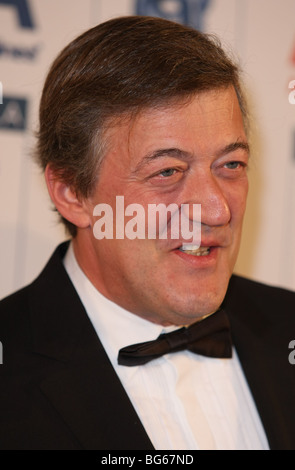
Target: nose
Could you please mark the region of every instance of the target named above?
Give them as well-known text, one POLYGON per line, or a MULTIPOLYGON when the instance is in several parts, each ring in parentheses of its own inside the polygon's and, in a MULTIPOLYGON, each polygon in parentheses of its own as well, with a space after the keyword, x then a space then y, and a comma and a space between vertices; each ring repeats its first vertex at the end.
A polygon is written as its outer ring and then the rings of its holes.
MULTIPOLYGON (((186 197, 190 199, 190 203, 199 204, 201 205, 201 219, 202 225, 206 225, 211 227, 218 226, 223 226, 228 224, 231 218, 231 212, 224 188, 222 186, 216 177, 209 171, 198 175, 191 179, 186 191, 186 197)), ((194 216, 190 213, 190 219, 194 216)))

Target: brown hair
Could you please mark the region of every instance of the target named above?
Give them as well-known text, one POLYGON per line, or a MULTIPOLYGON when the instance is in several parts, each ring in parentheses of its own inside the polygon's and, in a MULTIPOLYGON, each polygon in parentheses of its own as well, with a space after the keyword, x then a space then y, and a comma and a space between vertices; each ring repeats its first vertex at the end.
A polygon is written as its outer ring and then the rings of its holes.
MULTIPOLYGON (((245 120, 247 113, 240 84, 238 67, 225 53, 217 39, 191 28, 159 18, 130 16, 110 20, 87 31, 74 40, 61 52, 52 65, 45 83, 40 105, 40 125, 38 135, 37 158, 43 169, 50 163, 57 174, 81 197, 88 197, 94 189, 100 164, 104 155, 105 144, 103 134, 111 118, 127 113, 135 112, 143 108, 167 104, 173 100, 192 96, 193 94, 234 85, 245 120)), ((76 236, 76 227, 68 221, 63 220, 71 235, 76 236)))

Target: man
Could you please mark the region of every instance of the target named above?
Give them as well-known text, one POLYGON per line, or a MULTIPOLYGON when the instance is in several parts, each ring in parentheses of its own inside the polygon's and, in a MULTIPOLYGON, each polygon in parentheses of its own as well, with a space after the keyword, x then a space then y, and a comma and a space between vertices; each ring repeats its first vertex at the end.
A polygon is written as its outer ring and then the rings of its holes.
POLYGON ((41 101, 37 157, 44 170, 50 197, 73 239, 58 248, 44 270, 34 283, 1 302, 0 328, 4 354, 1 370, 1 448, 9 449, 295 449, 294 369, 288 360, 288 344, 294 337, 294 293, 269 287, 232 275, 238 252, 248 189, 247 168, 249 158, 248 117, 237 66, 229 59, 216 41, 194 30, 165 20, 146 17, 127 17, 111 20, 84 33, 61 52, 48 73, 41 101), (173 235, 171 206, 178 214, 184 206, 190 230, 199 223, 201 241, 173 235), (166 236, 162 236, 161 213, 154 219, 156 227, 151 227, 148 217, 151 208, 166 207, 166 236), (200 338, 197 346, 192 342, 193 330, 200 338), (215 321, 221 325, 208 337, 215 321), (164 333, 155 347, 149 343, 164 333), (194 208, 201 204, 201 220, 194 208), (210 352, 199 349, 208 342, 210 352))

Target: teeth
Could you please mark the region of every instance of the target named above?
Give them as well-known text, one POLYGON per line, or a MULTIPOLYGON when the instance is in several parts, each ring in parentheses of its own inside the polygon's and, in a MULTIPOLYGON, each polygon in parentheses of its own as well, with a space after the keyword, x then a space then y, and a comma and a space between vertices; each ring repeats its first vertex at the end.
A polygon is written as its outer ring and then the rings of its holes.
POLYGON ((199 247, 198 245, 188 244, 183 244, 182 247, 179 248, 179 250, 186 253, 186 254, 190 254, 196 256, 205 256, 209 254, 210 250, 210 248, 208 247, 199 247))
POLYGON ((183 250, 196 251, 199 249, 201 249, 200 245, 188 244, 182 244, 182 248, 183 250))

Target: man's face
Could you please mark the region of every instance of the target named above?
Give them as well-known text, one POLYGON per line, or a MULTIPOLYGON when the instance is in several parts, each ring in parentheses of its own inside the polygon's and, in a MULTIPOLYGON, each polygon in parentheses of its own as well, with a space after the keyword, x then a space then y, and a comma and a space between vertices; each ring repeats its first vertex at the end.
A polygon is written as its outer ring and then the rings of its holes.
POLYGON ((234 89, 205 92, 192 98, 189 102, 178 105, 145 110, 134 118, 117 123, 108 130, 109 148, 102 166, 98 183, 89 203, 92 225, 88 238, 79 233, 75 245, 79 263, 98 290, 108 298, 130 311, 156 323, 181 325, 193 323, 197 318, 216 311, 223 300, 237 256, 239 247, 248 186, 247 176, 248 146, 239 105, 234 89), (97 240, 91 231, 98 217, 92 215, 94 205, 101 203, 110 205, 116 215, 116 196, 124 196, 125 207, 132 203, 140 204, 148 212, 148 204, 155 204, 201 204, 201 252, 183 251, 181 247, 184 240, 166 239, 107 239, 97 240), (81 256, 81 239, 87 240, 87 256, 81 256))

